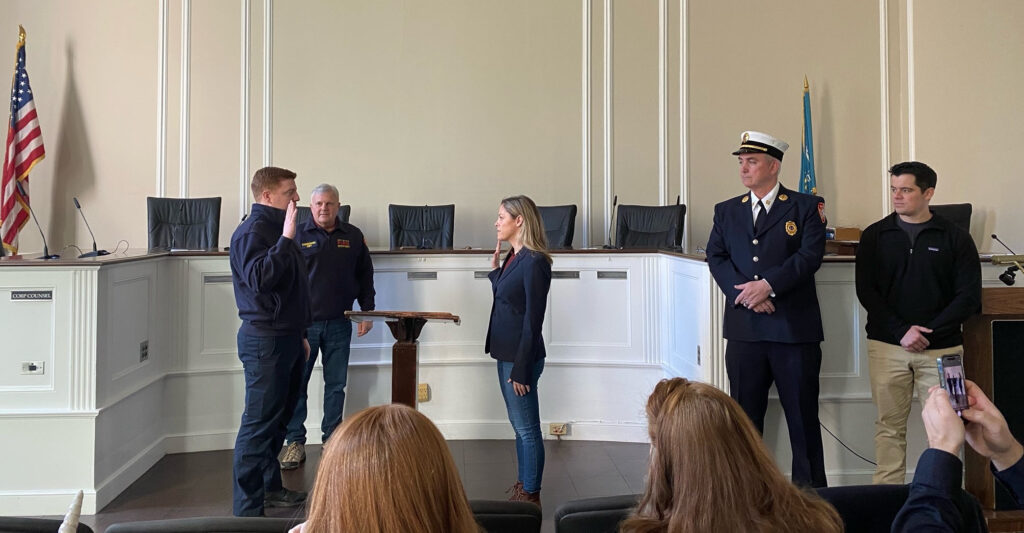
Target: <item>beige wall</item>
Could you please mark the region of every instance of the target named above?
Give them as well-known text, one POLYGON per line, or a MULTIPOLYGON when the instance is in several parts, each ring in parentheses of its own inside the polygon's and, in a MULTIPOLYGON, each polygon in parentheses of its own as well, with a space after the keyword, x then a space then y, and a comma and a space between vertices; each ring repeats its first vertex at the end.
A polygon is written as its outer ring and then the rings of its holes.
MULTIPOLYGON (((936 202, 970 201, 975 205, 974 236, 982 251, 990 249, 989 232, 1024 247, 1024 229, 1012 222, 1016 207, 1008 186, 1023 164, 1010 155, 1023 112, 1015 92, 1022 81, 1024 3, 1009 0, 968 3, 953 0, 864 2, 657 0, 612 3, 602 1, 450 2, 309 0, 272 3, 272 128, 263 127, 264 1, 251 1, 249 50, 243 50, 243 2, 187 2, 190 17, 184 26, 182 0, 162 2, 121 0, 84 4, 63 0, 19 0, 0 3, 0 45, 13 47, 19 21, 28 30, 28 61, 48 155, 31 176, 33 203, 55 249, 89 242, 84 226, 73 212, 70 196, 80 197, 102 247, 112 250, 120 239, 145 247, 145 196, 223 196, 221 245, 225 245, 248 200, 241 201, 245 178, 266 161, 298 170, 302 199, 321 180, 337 184, 372 246, 387 246, 387 203, 456 203, 456 246, 490 246, 496 202, 504 195, 524 192, 542 204, 579 204, 576 245, 604 242, 607 202, 654 204, 681 194, 688 205, 689 243, 705 244, 714 203, 743 192, 731 153, 743 129, 760 129, 783 137, 794 147, 783 164, 783 183, 795 188, 799 164, 802 76, 811 82, 819 188, 833 224, 865 226, 887 211, 885 166, 913 156, 933 164, 941 177, 936 202), (189 48, 187 100, 182 90, 183 35, 189 48), (248 105, 242 105, 243 58, 251 65, 248 105), (161 29, 167 33, 166 78, 161 77, 161 29), (243 112, 249 121, 247 143, 241 142, 243 112), (158 118, 166 106, 164 130, 158 118)), ((23 230, 22 251, 42 249, 37 233, 23 230)))

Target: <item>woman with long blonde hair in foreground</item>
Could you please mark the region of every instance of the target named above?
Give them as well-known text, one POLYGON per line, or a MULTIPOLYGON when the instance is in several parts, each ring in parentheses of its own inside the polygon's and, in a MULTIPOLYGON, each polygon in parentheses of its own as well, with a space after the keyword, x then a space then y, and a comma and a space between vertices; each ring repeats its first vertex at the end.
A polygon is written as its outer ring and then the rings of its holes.
POLYGON ((752 423, 737 403, 721 390, 707 384, 675 378, 659 381, 647 403, 651 455, 646 488, 635 513, 622 523, 622 532, 789 532, 841 532, 843 524, 836 510, 819 497, 796 487, 782 475, 752 423))
POLYGON ((474 518, 449 449, 440 432, 425 415, 405 405, 392 404, 367 408, 346 420, 331 437, 325 447, 310 500, 308 520, 290 533, 376 532, 389 533, 421 532, 426 533, 476 533, 481 531, 474 518))

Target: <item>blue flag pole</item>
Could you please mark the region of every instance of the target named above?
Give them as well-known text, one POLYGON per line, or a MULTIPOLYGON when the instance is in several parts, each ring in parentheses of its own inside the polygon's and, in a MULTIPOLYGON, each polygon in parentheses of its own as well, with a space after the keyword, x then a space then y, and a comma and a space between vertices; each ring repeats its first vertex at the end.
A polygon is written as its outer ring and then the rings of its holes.
POLYGON ((803 97, 804 125, 802 139, 801 162, 801 169, 799 189, 800 193, 812 194, 817 195, 816 180, 814 165, 814 157, 812 127, 810 104, 809 84, 805 75, 804 84, 803 97))

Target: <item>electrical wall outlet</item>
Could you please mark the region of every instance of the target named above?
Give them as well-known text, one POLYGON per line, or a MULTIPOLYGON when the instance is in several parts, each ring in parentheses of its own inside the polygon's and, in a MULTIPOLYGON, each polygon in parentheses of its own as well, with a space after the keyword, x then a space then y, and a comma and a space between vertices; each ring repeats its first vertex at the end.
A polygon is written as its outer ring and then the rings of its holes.
POLYGON ((557 422, 555 423, 549 423, 549 434, 556 436, 564 436, 568 434, 569 427, 568 423, 557 422))
POLYGON ((45 365, 43 361, 26 361, 22 363, 21 375, 41 375, 45 374, 45 365))
POLYGON ((140 341, 139 358, 139 362, 141 363, 146 361, 149 357, 148 350, 148 340, 140 341))
POLYGON ((417 388, 417 402, 428 402, 430 399, 430 388, 429 384, 425 383, 420 383, 417 388))

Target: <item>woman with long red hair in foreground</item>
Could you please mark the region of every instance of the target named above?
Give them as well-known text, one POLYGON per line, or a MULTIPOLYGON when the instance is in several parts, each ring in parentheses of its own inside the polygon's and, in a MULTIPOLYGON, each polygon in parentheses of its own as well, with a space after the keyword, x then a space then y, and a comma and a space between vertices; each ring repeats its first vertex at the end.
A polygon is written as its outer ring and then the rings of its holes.
POLYGON ((707 384, 675 378, 660 381, 647 401, 647 412, 651 445, 651 455, 646 487, 637 509, 622 525, 621 531, 629 533, 650 532, 816 532, 841 532, 843 524, 836 510, 815 494, 801 490, 787 480, 779 470, 749 418, 735 401, 722 391, 707 384))
POLYGON ((405 405, 392 404, 367 408, 348 419, 332 435, 325 447, 310 500, 308 521, 292 529, 291 533, 373 532, 392 533, 420 532, 427 533, 476 533, 481 531, 474 518, 449 449, 438 429, 425 415, 405 405))

